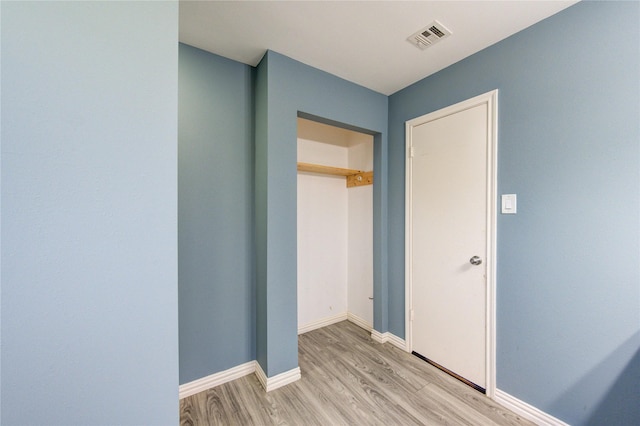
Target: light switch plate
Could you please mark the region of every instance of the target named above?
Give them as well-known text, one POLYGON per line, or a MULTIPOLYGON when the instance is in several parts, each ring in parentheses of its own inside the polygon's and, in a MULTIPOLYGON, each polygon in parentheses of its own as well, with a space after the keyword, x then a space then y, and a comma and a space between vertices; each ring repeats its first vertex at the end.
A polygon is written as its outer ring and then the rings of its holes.
POLYGON ((517 194, 502 194, 501 199, 501 214, 517 214, 517 194))

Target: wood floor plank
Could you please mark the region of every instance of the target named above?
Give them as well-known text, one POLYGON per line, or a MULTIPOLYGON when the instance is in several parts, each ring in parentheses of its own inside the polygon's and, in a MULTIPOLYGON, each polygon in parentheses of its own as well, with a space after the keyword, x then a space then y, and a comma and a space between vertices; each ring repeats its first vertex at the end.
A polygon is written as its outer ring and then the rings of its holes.
POLYGON ((301 380, 266 394, 254 374, 247 376, 180 400, 180 426, 221 425, 323 425, 530 425, 532 424, 490 400, 480 393, 419 359, 388 344, 380 344, 372 340, 368 332, 349 322, 343 321, 299 336, 299 363, 302 374, 301 380))

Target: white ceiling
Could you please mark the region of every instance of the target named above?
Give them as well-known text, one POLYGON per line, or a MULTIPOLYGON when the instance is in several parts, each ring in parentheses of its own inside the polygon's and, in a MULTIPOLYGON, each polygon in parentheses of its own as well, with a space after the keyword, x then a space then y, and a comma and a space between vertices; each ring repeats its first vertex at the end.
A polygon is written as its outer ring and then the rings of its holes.
POLYGON ((397 91, 574 4, 577 0, 561 1, 290 1, 180 1, 179 37, 182 42, 252 66, 257 65, 267 49, 272 50, 314 67, 387 95, 397 91), (422 51, 406 41, 407 37, 438 19, 453 35, 422 51))

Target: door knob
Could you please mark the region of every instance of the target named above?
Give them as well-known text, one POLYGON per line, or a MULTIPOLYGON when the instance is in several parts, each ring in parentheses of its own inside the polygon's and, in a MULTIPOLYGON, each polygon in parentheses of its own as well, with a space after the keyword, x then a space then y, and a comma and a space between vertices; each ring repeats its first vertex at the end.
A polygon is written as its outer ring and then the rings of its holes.
POLYGON ((479 265, 482 263, 482 259, 478 256, 474 256, 470 258, 469 262, 473 265, 479 265))

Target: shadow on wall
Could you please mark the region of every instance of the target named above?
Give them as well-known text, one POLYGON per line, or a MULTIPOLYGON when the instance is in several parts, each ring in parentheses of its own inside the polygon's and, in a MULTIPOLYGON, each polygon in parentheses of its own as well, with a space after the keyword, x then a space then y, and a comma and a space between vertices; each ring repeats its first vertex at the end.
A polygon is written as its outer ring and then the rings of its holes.
POLYGON ((555 404, 551 412, 576 426, 581 425, 640 425, 640 331, 636 333, 596 366, 591 373, 580 380, 561 397, 555 404), (582 413, 576 418, 567 418, 562 415, 563 408, 574 407, 571 413, 582 413), (611 383, 604 392, 597 392, 607 383, 611 383), (592 401, 592 404, 584 404, 584 401, 592 401), (582 401, 582 407, 576 407, 582 401))

